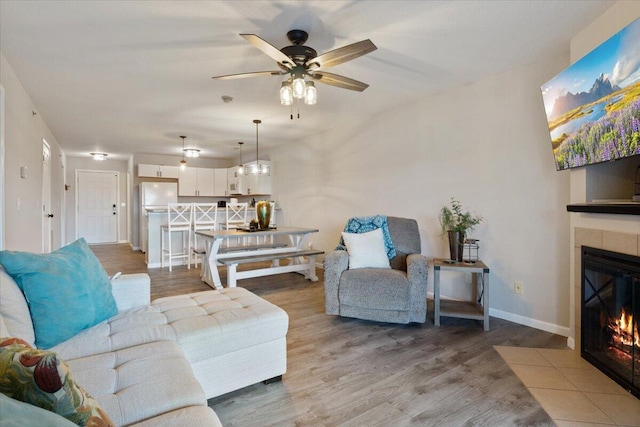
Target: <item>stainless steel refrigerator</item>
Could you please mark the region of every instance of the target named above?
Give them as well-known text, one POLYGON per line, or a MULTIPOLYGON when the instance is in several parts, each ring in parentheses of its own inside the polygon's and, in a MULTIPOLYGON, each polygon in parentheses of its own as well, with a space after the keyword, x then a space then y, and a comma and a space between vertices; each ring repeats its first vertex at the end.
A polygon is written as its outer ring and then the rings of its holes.
POLYGON ((140 206, 139 214, 140 246, 143 253, 147 251, 148 231, 148 212, 150 209, 157 210, 167 209, 168 203, 178 203, 177 183, 173 182, 142 182, 139 186, 140 196, 139 194, 140 206))

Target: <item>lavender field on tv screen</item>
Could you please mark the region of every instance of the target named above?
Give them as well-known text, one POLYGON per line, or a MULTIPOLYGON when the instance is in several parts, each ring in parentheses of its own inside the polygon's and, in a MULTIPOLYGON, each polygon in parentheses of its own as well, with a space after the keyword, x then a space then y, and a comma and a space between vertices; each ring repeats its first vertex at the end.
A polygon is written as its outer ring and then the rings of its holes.
POLYGON ((624 158, 640 154, 640 18, 629 25, 541 87, 556 166, 560 170, 624 158))

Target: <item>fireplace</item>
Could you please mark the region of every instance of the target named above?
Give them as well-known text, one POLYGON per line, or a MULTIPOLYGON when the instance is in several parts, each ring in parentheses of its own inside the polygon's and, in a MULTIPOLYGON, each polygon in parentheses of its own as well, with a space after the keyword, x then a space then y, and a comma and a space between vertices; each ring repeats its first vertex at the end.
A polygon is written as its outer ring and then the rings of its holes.
POLYGON ((582 287, 581 354, 584 358, 640 399, 640 339, 638 322, 640 322, 640 257, 582 246, 582 287))

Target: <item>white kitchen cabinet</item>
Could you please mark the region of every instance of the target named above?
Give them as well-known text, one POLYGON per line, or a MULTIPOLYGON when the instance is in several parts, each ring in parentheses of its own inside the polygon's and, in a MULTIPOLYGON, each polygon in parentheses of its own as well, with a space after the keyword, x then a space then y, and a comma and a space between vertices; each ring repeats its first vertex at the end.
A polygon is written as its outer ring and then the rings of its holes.
POLYGON ((214 169, 208 168, 196 168, 188 167, 183 170, 179 170, 178 193, 179 196, 193 196, 210 197, 214 196, 214 169))
POLYGON ((227 169, 227 195, 239 195, 243 194, 243 186, 244 176, 238 173, 238 168, 239 167, 235 166, 227 169))
POLYGON ((178 166, 157 165, 149 164, 138 164, 138 177, 170 178, 176 179, 179 178, 179 170, 180 170, 178 166))
POLYGON ((227 179, 227 173, 228 173, 226 168, 215 168, 214 171, 214 196, 228 196, 227 179))

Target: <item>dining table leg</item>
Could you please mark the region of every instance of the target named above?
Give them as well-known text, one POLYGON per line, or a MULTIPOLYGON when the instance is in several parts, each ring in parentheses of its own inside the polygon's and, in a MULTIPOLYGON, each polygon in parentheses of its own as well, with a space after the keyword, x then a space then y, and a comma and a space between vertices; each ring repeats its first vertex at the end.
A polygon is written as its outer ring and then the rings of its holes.
POLYGON ((210 286, 214 287, 217 289, 221 289, 223 288, 217 266, 217 256, 222 240, 223 239, 216 239, 212 241, 211 239, 205 239, 206 259, 207 265, 207 274, 203 276, 203 280, 210 286))

